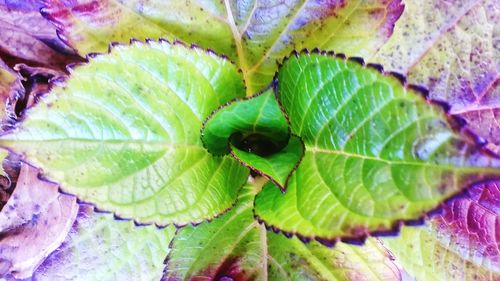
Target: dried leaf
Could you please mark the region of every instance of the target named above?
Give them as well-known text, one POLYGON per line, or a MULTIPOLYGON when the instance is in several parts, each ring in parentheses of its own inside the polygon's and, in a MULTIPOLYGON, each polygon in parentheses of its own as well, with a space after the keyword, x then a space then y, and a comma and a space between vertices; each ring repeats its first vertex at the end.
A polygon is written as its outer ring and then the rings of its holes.
POLYGON ((60 245, 66 236, 76 216, 78 206, 74 197, 58 193, 58 185, 39 179, 38 170, 25 164, 21 169, 21 173, 15 190, 7 204, 0 213, 0 275, 11 275, 18 279, 30 277, 38 265, 54 250, 60 245))

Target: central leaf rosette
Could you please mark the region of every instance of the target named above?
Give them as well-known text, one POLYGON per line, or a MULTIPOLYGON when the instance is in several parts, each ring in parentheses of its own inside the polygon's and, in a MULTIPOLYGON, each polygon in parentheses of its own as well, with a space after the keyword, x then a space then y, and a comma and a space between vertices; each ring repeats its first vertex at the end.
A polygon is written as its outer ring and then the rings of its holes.
POLYGON ((274 84, 261 93, 246 99, 233 101, 215 111, 206 121, 202 130, 202 140, 208 151, 217 155, 223 155, 229 153, 244 165, 267 177, 283 190, 285 190, 287 181, 294 168, 302 158, 304 150, 300 139, 295 136, 291 137, 289 124, 276 98, 276 85, 274 84))

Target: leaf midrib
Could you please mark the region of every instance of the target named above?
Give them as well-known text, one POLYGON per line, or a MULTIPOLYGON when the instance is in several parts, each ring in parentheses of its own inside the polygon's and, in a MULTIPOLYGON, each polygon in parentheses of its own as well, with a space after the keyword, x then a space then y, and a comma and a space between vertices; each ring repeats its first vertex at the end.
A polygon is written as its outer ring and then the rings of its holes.
POLYGON ((52 142, 70 142, 93 143, 105 143, 113 145, 124 144, 132 144, 143 145, 145 144, 153 146, 163 146, 161 147, 180 149, 180 148, 193 149, 205 150, 201 143, 178 143, 162 141, 145 140, 135 139, 107 139, 99 140, 95 139, 73 138, 65 138, 43 139, 6 139, 0 137, 0 146, 4 143, 12 142, 19 143, 32 143, 45 142, 43 143, 52 142))
POLYGON ((380 158, 373 156, 366 155, 338 150, 331 150, 315 146, 310 146, 306 145, 306 153, 309 152, 313 154, 320 153, 339 155, 345 156, 351 158, 357 158, 367 160, 377 161, 382 162, 389 165, 396 165, 400 164, 403 165, 426 166, 434 166, 444 168, 448 168, 456 170, 460 169, 463 170, 469 170, 473 171, 478 169, 486 171, 491 168, 485 167, 475 167, 461 166, 457 166, 446 164, 434 163, 430 163, 431 160, 426 161, 424 160, 419 161, 415 160, 415 162, 400 160, 395 160, 380 158))

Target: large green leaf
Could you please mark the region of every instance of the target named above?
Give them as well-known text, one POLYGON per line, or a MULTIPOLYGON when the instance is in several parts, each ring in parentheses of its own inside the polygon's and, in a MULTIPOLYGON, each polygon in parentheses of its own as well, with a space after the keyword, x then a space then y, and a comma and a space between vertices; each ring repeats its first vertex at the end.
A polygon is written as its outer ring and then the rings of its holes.
POLYGON ((244 94, 244 86, 235 66, 226 60, 199 49, 164 42, 137 43, 126 46, 117 46, 110 54, 97 57, 88 63, 73 70, 71 79, 56 88, 38 105, 29 111, 26 118, 19 128, 2 137, 1 145, 22 154, 32 163, 43 168, 49 178, 60 183, 64 191, 77 195, 82 200, 91 202, 101 209, 112 211, 120 217, 132 218, 139 222, 163 225, 171 223, 182 224, 201 221, 221 213, 234 203, 238 191, 248 177, 248 170, 230 157, 214 157, 202 147, 200 132, 203 120, 221 104, 244 94))
POLYGON ((98 214, 89 205, 80 205, 80 209, 75 223, 72 230, 62 245, 45 260, 33 275, 33 280, 47 280, 54 281, 77 280, 88 281, 93 280, 97 281, 142 280, 159 280, 162 274, 163 260, 169 251, 169 243, 174 235, 176 229, 172 226, 160 229, 154 226, 148 226, 136 227, 132 221, 116 221, 111 214, 98 214))
POLYGON ((288 232, 324 240, 331 240, 342 236, 362 237, 374 231, 388 231, 401 220, 415 219, 435 208, 445 199, 455 194, 472 182, 500 176, 500 160, 482 154, 476 144, 455 132, 447 122, 448 118, 441 108, 422 98, 414 88, 402 84, 397 77, 381 73, 374 68, 367 67, 354 60, 349 60, 324 54, 291 55, 279 71, 279 99, 289 117, 292 133, 301 137, 306 147, 305 156, 289 181, 287 191, 284 195, 269 182, 256 197, 255 212, 266 224, 288 232))
POLYGON ((290 238, 267 231, 254 220, 252 212, 252 199, 257 191, 255 187, 249 185, 243 191, 235 208, 213 222, 202 224, 196 227, 188 226, 179 230, 173 242, 171 251, 166 261, 165 274, 163 280, 221 280, 225 277, 234 280, 363 280, 400 280, 399 271, 389 258, 388 252, 375 240, 370 240, 363 246, 356 246, 340 243, 333 248, 328 248, 316 242, 305 244, 295 237, 290 238))
POLYGON ((294 49, 315 48, 342 50, 350 55, 367 56, 374 53, 391 36, 394 24, 403 11, 402 0, 345 0, 324 1, 310 0, 294 1, 290 0, 254 1, 239 0, 235 1, 203 0, 180 1, 176 0, 152 0, 148 1, 130 0, 107 0, 103 1, 83 0, 74 1, 60 0, 48 0, 42 12, 58 26, 62 38, 81 54, 105 50, 110 41, 126 41, 131 37, 143 38, 164 36, 170 39, 179 38, 190 43, 196 43, 206 48, 211 48, 230 57, 243 70, 249 96, 269 85, 277 67, 277 62, 294 49))

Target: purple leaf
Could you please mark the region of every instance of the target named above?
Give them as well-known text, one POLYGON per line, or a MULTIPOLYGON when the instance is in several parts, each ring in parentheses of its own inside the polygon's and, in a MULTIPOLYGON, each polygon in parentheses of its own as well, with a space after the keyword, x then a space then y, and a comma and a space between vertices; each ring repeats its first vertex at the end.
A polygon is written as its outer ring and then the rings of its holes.
POLYGON ((61 244, 69 231, 78 211, 75 197, 59 194, 57 185, 40 179, 38 169, 23 164, 16 188, 11 197, 0 213, 0 276, 12 276, 19 279, 30 277, 35 269, 45 258, 49 254, 61 244))
POLYGON ((496 181, 477 185, 468 190, 465 195, 445 204, 442 215, 437 216, 432 219, 433 224, 442 240, 450 240, 450 247, 461 254, 466 258, 474 260, 483 260, 483 264, 491 266, 500 270, 500 181, 496 181))
POLYGON ((65 65, 72 61, 79 60, 72 50, 67 47, 57 36, 55 27, 50 22, 43 18, 39 11, 40 7, 37 1, 2 1, 0 4, 0 25, 2 28, 2 33, 0 37, 0 54, 9 64, 13 65, 20 62, 28 62, 33 65, 44 66, 64 70, 65 65))

